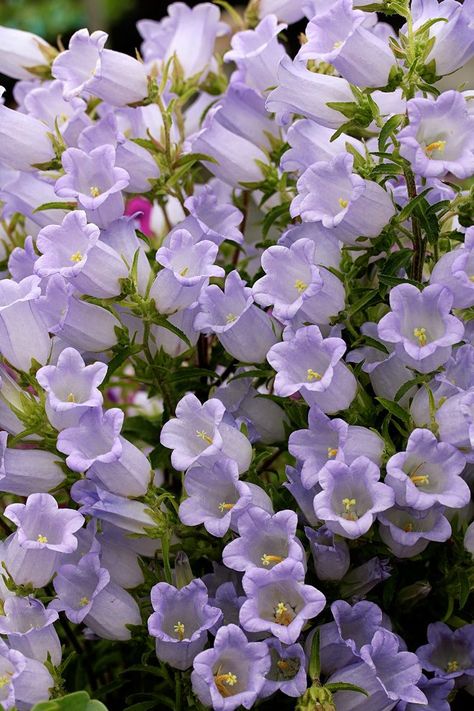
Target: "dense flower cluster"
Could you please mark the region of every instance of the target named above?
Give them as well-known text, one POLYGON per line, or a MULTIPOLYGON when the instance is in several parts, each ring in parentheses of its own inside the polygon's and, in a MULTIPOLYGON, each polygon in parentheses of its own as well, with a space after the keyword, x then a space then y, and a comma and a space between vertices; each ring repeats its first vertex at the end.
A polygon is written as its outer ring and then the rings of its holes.
POLYGON ((205 1, 192 9, 180 1, 171 5, 165 20, 138 22, 143 42, 136 58, 106 48, 107 33, 80 29, 60 51, 27 32, 0 27, 0 71, 16 80, 12 101, 0 98, 0 482, 3 538, 0 549, 0 704, 3 709, 29 710, 37 703, 84 687, 114 708, 234 711, 240 707, 335 711, 399 711, 467 709, 474 690, 474 510, 471 493, 474 482, 474 91, 469 88, 474 56, 474 0, 252 0, 243 16, 205 1), (287 24, 308 20, 295 57, 285 46, 287 24))

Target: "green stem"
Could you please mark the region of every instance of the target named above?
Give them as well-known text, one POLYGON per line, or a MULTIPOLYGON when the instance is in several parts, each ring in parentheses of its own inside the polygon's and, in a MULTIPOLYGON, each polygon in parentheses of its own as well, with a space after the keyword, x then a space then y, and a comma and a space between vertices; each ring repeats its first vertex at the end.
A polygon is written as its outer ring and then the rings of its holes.
POLYGON ((181 711, 182 705, 181 706, 182 699, 182 695, 181 676, 179 672, 175 672, 175 711, 181 711))
POLYGON ((172 585, 172 573, 169 558, 169 540, 167 532, 161 537, 163 565, 165 580, 168 584, 172 585))
MULTIPOLYGON (((411 277, 415 280, 421 282, 422 278, 423 268, 425 258, 426 244, 422 234, 421 227, 418 218, 412 214, 411 222, 413 235, 412 238, 414 253, 411 265, 411 277)), ((404 174, 406 182, 408 196, 410 200, 417 197, 416 185, 414 175, 410 167, 406 166, 404 169, 404 174)))

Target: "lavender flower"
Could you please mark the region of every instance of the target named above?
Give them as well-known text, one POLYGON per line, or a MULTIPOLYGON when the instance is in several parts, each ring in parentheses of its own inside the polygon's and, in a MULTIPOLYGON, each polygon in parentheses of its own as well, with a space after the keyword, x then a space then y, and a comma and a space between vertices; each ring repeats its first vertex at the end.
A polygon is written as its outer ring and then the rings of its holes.
POLYGON ((21 597, 13 596, 6 599, 4 603, 4 614, 0 619, 0 633, 6 636, 11 649, 17 650, 26 656, 41 662, 45 662, 49 655, 53 665, 58 666, 62 660, 61 643, 57 633, 54 628, 54 623, 58 618, 58 613, 52 609, 46 609, 42 602, 32 597, 21 597))
POLYGON ((247 571, 242 583, 248 598, 240 610, 240 621, 243 628, 250 632, 269 632, 286 644, 293 644, 297 640, 306 621, 317 616, 325 606, 326 600, 323 594, 314 587, 304 584, 304 569, 301 563, 293 560, 287 560, 269 571, 255 567, 247 571))
POLYGON ((264 698, 279 690, 288 696, 293 697, 301 696, 307 688, 307 683, 306 660, 304 651, 300 644, 285 646, 278 639, 270 638, 265 641, 269 649, 271 660, 271 666, 266 675, 266 679, 261 694, 264 698))
POLYGON ((474 305, 474 280, 471 278, 474 271, 474 228, 467 228, 465 236, 465 240, 461 248, 443 254, 434 266, 430 278, 430 284, 439 284, 448 288, 453 295, 453 308, 468 308, 474 305))
POLYGON ((34 170, 36 165, 49 164, 54 157, 54 152, 52 144, 48 136, 47 128, 43 123, 32 117, 6 107, 1 102, 1 98, 5 90, 0 85, 0 162, 4 163, 15 170, 28 171, 34 170))
POLYGON ((195 658, 191 678, 193 690, 203 704, 210 706, 217 711, 235 711, 240 705, 249 710, 254 703, 262 690, 265 681, 265 675, 270 669, 271 661, 267 646, 264 642, 248 642, 244 632, 235 625, 231 624, 218 629, 213 648, 202 652, 195 658))
POLYGON ((57 443, 57 448, 62 452, 68 455, 66 462, 69 468, 74 471, 81 472, 85 471, 96 462, 110 463, 118 460, 122 452, 122 443, 118 436, 123 425, 124 414, 119 408, 113 408, 104 412, 99 408, 93 408, 83 414, 77 426, 67 428, 60 432, 57 443))
POLYGON ((447 679, 458 679, 462 677, 474 677, 474 638, 473 633, 474 625, 466 625, 453 631, 443 621, 429 624, 427 632, 428 644, 419 647, 416 652, 422 666, 427 671, 434 672, 435 676, 447 679))
POLYGON ((448 540, 452 533, 450 524, 443 514, 443 507, 433 506, 426 510, 404 507, 395 507, 378 514, 378 518, 381 524, 379 531, 383 541, 397 557, 402 558, 412 557, 423 551, 428 545, 430 541, 442 542, 448 540))
POLYGON ((163 582, 156 584, 151 591, 151 599, 154 611, 148 619, 148 628, 150 635, 156 638, 156 653, 159 660, 164 661, 177 669, 184 670, 191 666, 196 655, 203 650, 208 638, 208 630, 218 624, 222 617, 222 613, 219 609, 208 604, 208 593, 205 585, 200 579, 196 579, 180 589, 163 582))
POLYGON ((305 534, 309 541, 315 570, 317 576, 319 580, 339 580, 344 577, 348 570, 350 565, 350 555, 347 543, 344 539, 340 539, 324 525, 315 530, 305 526, 305 534))

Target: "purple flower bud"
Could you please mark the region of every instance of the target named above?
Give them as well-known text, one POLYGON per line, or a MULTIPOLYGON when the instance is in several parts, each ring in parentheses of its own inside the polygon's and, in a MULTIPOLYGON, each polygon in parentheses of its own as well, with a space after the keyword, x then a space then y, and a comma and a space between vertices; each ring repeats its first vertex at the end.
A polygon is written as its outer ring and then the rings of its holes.
POLYGON ((315 617, 322 611, 326 602, 325 596, 317 589, 304 583, 304 569, 301 563, 288 559, 269 571, 255 567, 247 571, 243 580, 243 586, 248 598, 240 609, 240 621, 243 628, 250 632, 269 632, 286 644, 292 644, 297 640, 306 621, 315 617))
POLYGON ((211 285, 203 290, 199 298, 200 310, 196 317, 194 324, 196 329, 208 333, 216 333, 220 341, 227 352, 239 361, 260 363, 264 362, 268 351, 277 341, 278 327, 267 313, 255 306, 251 288, 246 286, 236 270, 227 275, 223 292, 217 285, 211 285))
POLYGON ((449 172, 459 178, 468 178, 474 171, 474 117, 469 115, 466 100, 461 93, 451 90, 443 93, 436 99, 412 99, 406 104, 410 124, 398 134, 401 155, 411 163, 415 173, 424 177, 443 177, 449 172))
POLYGON ((179 471, 186 470, 203 456, 212 456, 222 454, 237 462, 239 473, 247 472, 252 456, 252 448, 246 437, 238 430, 223 419, 226 413, 224 405, 217 399, 212 398, 202 405, 198 399, 192 394, 188 394, 180 400, 176 408, 176 418, 171 419, 163 426, 160 437, 161 444, 173 450, 171 457, 173 467, 179 471))
POLYGON ((387 84, 391 68, 395 65, 395 59, 387 42, 378 37, 365 26, 366 13, 359 10, 353 10, 353 0, 337 0, 324 12, 315 16, 308 25, 305 32, 308 40, 302 47, 297 56, 300 60, 316 59, 333 65, 341 75, 352 84, 363 87, 382 87, 387 84))
POLYGON ((105 32, 96 31, 89 35, 88 29, 81 29, 74 33, 69 42, 69 48, 58 56, 52 64, 52 75, 64 82, 64 97, 68 100, 82 93, 98 97, 104 101, 115 106, 123 106, 127 104, 141 101, 148 95, 147 77, 144 65, 137 60, 123 53, 104 49, 108 36, 105 32))
POLYGON ((437 503, 453 508, 462 508, 470 501, 469 487, 460 475, 465 467, 465 457, 454 447, 446 442, 439 442, 429 429, 415 429, 409 436, 406 451, 395 454, 388 461, 385 482, 394 490, 396 503, 401 506, 407 506, 420 510, 427 510, 437 503))
POLYGON ((2 354, 12 365, 21 370, 29 371, 32 357, 40 363, 45 363, 49 355, 51 344, 46 325, 41 316, 38 305, 41 292, 39 285, 40 279, 36 276, 29 276, 18 283, 9 279, 1 279, 0 284, 0 350, 2 354))
POLYGON ((46 410, 51 424, 59 430, 77 426, 82 415, 90 409, 100 407, 103 401, 102 394, 98 387, 105 377, 107 372, 107 367, 104 363, 96 362, 86 366, 80 354, 74 348, 66 348, 60 354, 56 365, 45 366, 38 370, 36 378, 48 395, 46 405, 46 410))
POLYGON ((285 488, 289 491, 297 503, 300 509, 303 514, 304 520, 313 526, 317 526, 320 522, 314 512, 313 502, 315 495, 321 491, 321 487, 317 484, 310 489, 306 489, 301 482, 301 467, 296 468, 287 466, 286 469, 287 482, 284 483, 285 488))
POLYGON ((240 571, 246 571, 256 567, 270 570, 279 565, 285 560, 290 559, 304 563, 304 551, 296 536, 297 516, 293 511, 287 510, 279 511, 272 516, 261 508, 251 506, 238 519, 237 526, 239 537, 228 544, 224 549, 222 555, 224 564, 228 567, 240 571))
POLYGON ((58 450, 68 455, 66 462, 69 468, 74 471, 81 472, 85 471, 96 462, 110 463, 118 460, 122 453, 122 442, 119 436, 123 424, 124 414, 119 408, 113 408, 104 412, 99 407, 86 411, 81 417, 78 425, 61 431, 58 437, 57 444, 58 450))
POLYGON ((325 412, 331 414, 347 408, 355 397, 357 384, 354 376, 341 360, 347 345, 339 338, 323 338, 320 329, 316 326, 307 326, 297 330, 294 335, 287 329, 284 334, 284 341, 273 346, 268 353, 267 360, 277 372, 275 380, 275 393, 283 398, 299 392, 310 405, 315 404, 325 412))
MULTIPOLYGON (((32 171, 35 165, 49 163, 54 157, 54 149, 48 136, 47 127, 41 122, 31 116, 8 108, 0 103, 0 161, 13 169, 23 171, 32 171)), ((5 89, 0 86, 0 99, 5 89)))
POLYGON ((34 78, 34 74, 28 70, 40 67, 47 68, 48 62, 47 57, 53 57, 56 51, 42 38, 35 34, 10 27, 0 26, 0 65, 2 69, 2 74, 9 77, 26 80, 34 78))
POLYGON ((231 624, 220 628, 217 632, 213 648, 202 652, 195 658, 191 678, 193 690, 203 704, 210 706, 216 711, 235 711, 241 704, 249 710, 261 692, 271 665, 271 661, 267 645, 263 642, 248 642, 244 632, 235 625, 231 624))
POLYGON ((424 373, 434 370, 447 361, 451 353, 451 346, 460 341, 464 332, 464 327, 461 321, 450 314, 453 298, 449 290, 436 284, 427 287, 422 291, 412 284, 401 284, 391 289, 390 294, 391 312, 382 318, 378 325, 378 334, 381 339, 394 344, 396 353, 406 365, 424 373))
POLYGON ((208 594, 205 584, 199 579, 194 579, 187 585, 180 589, 163 582, 157 584, 151 590, 151 599, 154 612, 148 619, 148 628, 150 635, 156 638, 156 653, 159 660, 168 663, 173 667, 182 670, 189 668, 197 654, 202 651, 208 640, 208 631, 220 622, 222 615, 221 610, 208 604, 208 594))
POLYGON ((293 61, 286 54, 280 62, 277 73, 278 85, 269 95, 265 106, 269 112, 275 113, 279 123, 288 124, 292 114, 300 114, 326 127, 336 129, 344 123, 344 115, 327 105, 332 102, 352 102, 354 98, 348 82, 344 79, 327 75, 314 73, 308 70, 303 62, 297 60, 293 61))
POLYGON ((319 482, 323 490, 314 498, 314 507, 316 515, 325 522, 328 529, 337 534, 350 539, 358 538, 369 530, 375 518, 375 514, 391 507, 394 502, 394 493, 388 486, 379 482, 380 474, 379 468, 365 456, 359 456, 350 465, 336 461, 328 461, 320 473, 319 482))
POLYGON ((326 526, 322 526, 315 530, 308 527, 304 529, 309 542, 316 574, 319 580, 339 580, 344 577, 349 568, 350 562, 350 555, 347 543, 344 539, 339 539, 326 526))
POLYGON ((340 591, 342 596, 346 598, 359 598, 364 596, 378 584, 391 576, 391 570, 387 559, 382 559, 376 556, 365 563, 351 570, 344 578, 341 584, 340 591))

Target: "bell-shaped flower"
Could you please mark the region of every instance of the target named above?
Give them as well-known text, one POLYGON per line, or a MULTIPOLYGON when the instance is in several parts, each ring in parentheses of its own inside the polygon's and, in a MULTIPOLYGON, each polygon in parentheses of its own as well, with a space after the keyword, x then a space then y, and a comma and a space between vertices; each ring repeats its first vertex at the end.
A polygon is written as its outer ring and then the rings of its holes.
POLYGON ((470 502, 470 491, 468 485, 460 475, 465 467, 465 457, 453 446, 446 442, 438 442, 434 434, 429 429, 415 429, 410 435, 405 451, 393 455, 388 461, 385 482, 394 490, 396 503, 401 506, 406 506, 420 510, 430 509, 436 503, 452 508, 461 508, 470 502))
POLYGON ((450 397, 444 402, 440 406, 436 412, 435 418, 439 428, 439 437, 442 442, 447 442, 460 450, 465 457, 467 462, 474 463, 474 390, 472 387, 469 391, 456 394, 450 397))
POLYGON ((307 672, 306 668, 307 662, 303 648, 300 644, 286 645, 282 644, 278 639, 272 637, 265 640, 270 652, 271 664, 270 670, 266 673, 265 683, 260 696, 264 698, 271 695, 277 691, 281 691, 286 695, 292 697, 299 697, 304 693, 307 687, 307 672))
POLYGON ((202 405, 195 395, 189 394, 181 399, 176 408, 176 417, 168 421, 161 430, 160 441, 163 446, 172 449, 171 461, 174 468, 183 472, 203 456, 223 455, 237 462, 239 473, 247 472, 252 456, 252 449, 249 441, 237 428, 227 423, 225 418, 226 412, 224 405, 218 399, 212 398, 202 405))
POLYGON ((252 490, 248 484, 239 480, 237 466, 234 461, 222 456, 215 461, 210 460, 207 466, 204 460, 199 464, 192 466, 187 472, 184 479, 184 488, 188 496, 179 506, 179 519, 187 526, 193 526, 203 524, 207 531, 215 536, 222 537, 228 530, 230 526, 235 527, 240 514, 252 504, 252 490))
POLYGON ((64 97, 68 100, 81 94, 97 97, 114 106, 124 106, 128 104, 142 101, 148 94, 147 75, 143 64, 129 55, 103 48, 109 35, 99 30, 89 34, 88 29, 80 29, 72 35, 67 50, 60 53, 53 63, 52 72, 54 77, 64 82, 64 97))
POLYGON ((304 222, 321 222, 323 227, 333 230, 335 239, 351 245, 357 245, 357 237, 376 238, 396 212, 389 193, 376 182, 364 179, 353 171, 354 156, 348 153, 340 153, 329 161, 314 162, 302 175, 297 182, 298 195, 292 201, 290 210, 293 217, 300 215, 304 222))
POLYGON ((33 33, 5 26, 0 26, 0 64, 4 75, 15 79, 30 80, 35 77, 35 73, 28 71, 40 68, 48 69, 48 59, 55 56, 56 50, 47 43, 44 39, 33 33))
POLYGON ((111 493, 90 480, 78 480, 71 488, 71 495, 74 501, 81 504, 81 513, 85 514, 110 523, 127 532, 135 534, 144 534, 147 528, 153 528, 156 524, 149 514, 147 507, 144 503, 111 493))
POLYGON ((98 554, 88 553, 81 558, 77 564, 65 564, 60 567, 53 583, 57 598, 50 604, 50 608, 65 612, 68 619, 77 624, 83 622, 99 637, 112 640, 130 640, 131 633, 127 626, 141 624, 141 617, 137 603, 131 595, 114 583, 110 582, 110 576, 107 570, 100 567, 98 554))
POLYGON ((254 29, 242 31, 235 33, 230 41, 232 49, 224 55, 224 61, 228 62, 233 61, 237 67, 237 76, 239 81, 243 81, 246 85, 263 92, 277 84, 277 68, 285 52, 283 45, 278 42, 278 34, 286 28, 286 24, 279 24, 275 15, 271 14, 264 17, 254 29))
POLYGON ((4 278, 0 282, 0 352, 13 366, 21 370, 29 371, 33 358, 41 364, 45 363, 49 356, 51 344, 46 323, 41 314, 39 306, 41 291, 39 284, 40 280, 38 276, 27 276, 18 283, 13 280, 4 278))
POLYGON ((329 128, 335 129, 341 126, 345 120, 343 114, 327 105, 333 102, 353 102, 354 98, 348 82, 341 78, 312 72, 306 68, 305 63, 298 60, 292 61, 288 55, 284 55, 280 62, 277 72, 277 87, 269 94, 266 104, 268 112, 275 113, 279 123, 288 124, 292 114, 299 114, 329 128))
POLYGON ((327 325, 345 306, 345 290, 340 280, 327 269, 316 265, 315 243, 308 239, 299 239, 289 246, 277 245, 269 247, 262 255, 261 264, 266 275, 255 282, 253 292, 255 300, 264 307, 272 305, 274 317, 288 325, 296 316, 301 321, 327 325))
POLYGON ((296 537, 297 515, 291 510, 282 510, 272 515, 260 508, 253 506, 240 515, 236 526, 240 536, 227 544, 222 553, 223 561, 227 567, 240 571, 246 571, 256 567, 271 570, 285 560, 290 559, 304 563, 304 551, 299 541, 296 537))
POLYGON ((9 648, 4 641, 0 639, 0 679, 2 683, 0 690, 0 703, 5 710, 18 709, 22 711, 31 708, 38 703, 48 699, 55 683, 51 675, 44 665, 38 661, 27 657, 19 651, 9 648))
MULTIPOLYGON (((65 475, 55 453, 29 448, 8 448, 8 432, 0 432, 0 489, 4 492, 26 497, 35 493, 45 493, 54 489, 64 481, 65 475)), ((22 425, 16 434, 23 429, 22 425)))
POLYGON ((210 706, 216 711, 235 711, 241 704, 247 709, 251 708, 261 693, 265 680, 265 676, 272 665, 267 645, 263 642, 248 642, 246 635, 237 625, 230 624, 220 628, 217 632, 213 648, 200 652, 194 660, 191 680, 194 693, 205 706, 210 706))
POLYGON ((94 462, 87 472, 87 477, 95 481, 112 493, 122 496, 131 497, 142 496, 146 494, 152 475, 151 465, 148 459, 141 449, 120 435, 121 452, 118 460, 107 462, 98 460, 94 462))
POLYGON ((221 610, 208 604, 208 591, 202 580, 194 579, 187 585, 179 589, 164 582, 157 583, 151 590, 151 600, 154 611, 148 619, 148 630, 151 636, 156 639, 156 653, 159 660, 181 670, 189 668, 197 654, 202 651, 208 640, 208 631, 220 622, 222 618, 221 610))
POLYGON ((58 450, 68 455, 66 462, 69 468, 74 471, 81 472, 85 471, 96 462, 110 463, 118 460, 122 453, 122 442, 119 436, 123 424, 124 414, 120 409, 114 408, 104 411, 100 408, 93 408, 83 414, 77 426, 67 428, 61 431, 58 437, 57 444, 58 450))
POLYGON ((415 173, 424 177, 442 177, 449 173, 461 179, 469 177, 474 171, 474 117, 469 114, 466 99, 460 92, 451 90, 443 93, 435 99, 414 98, 407 102, 407 110, 409 123, 398 135, 401 155, 410 162, 415 173))
MULTIPOLYGON (((241 244, 243 240, 243 236, 239 228, 242 223, 243 217, 242 212, 230 202, 230 196, 227 200, 220 192, 218 188, 214 183, 219 183, 211 180, 208 184, 196 186, 194 194, 185 200, 185 207, 190 213, 179 226, 190 231, 196 240, 201 239, 210 240, 219 246, 223 241, 227 240, 241 244)), ((167 238, 165 244, 169 243, 167 238)))
POLYGON ((334 131, 329 128, 322 126, 310 119, 299 119, 290 126, 286 135, 286 140, 290 147, 283 155, 280 162, 281 169, 287 172, 297 172, 301 174, 315 162, 330 161, 338 154, 347 152, 347 143, 351 145, 362 154, 364 150, 363 145, 359 140, 346 135, 339 136, 331 141, 334 131))
POLYGON ((319 484, 315 484, 311 489, 306 489, 303 485, 301 479, 301 464, 294 468, 288 465, 285 470, 287 480, 283 485, 291 494, 295 500, 303 516, 303 520, 312 526, 316 526, 321 523, 314 512, 313 502, 315 495, 321 491, 319 484))
POLYGON ((21 597, 13 596, 6 599, 3 605, 4 613, 0 618, 0 633, 7 636, 8 643, 11 649, 17 650, 27 657, 35 659, 40 662, 45 662, 50 657, 51 663, 55 666, 60 665, 62 654, 60 640, 53 624, 58 618, 58 613, 51 608, 46 609, 41 601, 31 597, 21 597))
POLYGON ((55 190, 58 196, 75 199, 86 212, 87 219, 99 227, 106 228, 116 219, 123 215, 124 205, 122 191, 130 183, 130 177, 127 171, 116 166, 116 152, 113 146, 109 144, 105 144, 87 153, 77 148, 68 148, 62 155, 61 159, 65 174, 56 181, 55 190))
POLYGON ((450 524, 443 514, 445 508, 434 505, 430 509, 422 510, 407 507, 403 508, 397 506, 386 511, 379 513, 378 518, 381 524, 379 530, 380 536, 384 542, 398 558, 409 558, 421 553, 428 545, 430 541, 444 542, 450 538, 452 532, 450 524))
POLYGON ((240 610, 240 623, 247 632, 269 632, 285 644, 292 644, 296 642, 306 621, 317 616, 325 606, 326 598, 321 592, 312 586, 304 584, 304 569, 301 563, 293 560, 287 560, 269 571, 255 567, 247 571, 243 580, 243 585, 247 598, 240 610))
POLYGON ((451 347, 462 339, 464 332, 464 324, 449 312, 452 307, 453 297, 449 289, 437 284, 430 285, 421 291, 414 285, 406 283, 393 287, 390 292, 390 301, 391 311, 378 322, 378 334, 380 339, 395 344, 396 353, 406 365, 422 373, 427 373, 446 363, 451 354, 451 347))
POLYGON ((453 630, 446 624, 442 622, 435 622, 428 626, 427 634, 428 644, 422 646, 417 649, 416 653, 424 670, 434 673, 436 677, 447 679, 457 679, 464 677, 471 681, 474 676, 474 624, 468 624, 453 630))
POLYGON ((342 339, 333 337, 324 339, 319 328, 315 326, 308 326, 298 329, 294 334, 289 328, 284 331, 284 341, 273 346, 267 356, 267 360, 277 373, 274 386, 275 394, 286 397, 299 392, 310 405, 316 404, 323 412, 330 414, 348 408, 356 393, 357 383, 353 374, 341 360, 347 345, 342 339))
POLYGON ((119 254, 99 239, 100 233, 99 228, 92 224, 87 223, 86 213, 80 210, 75 210, 66 215, 61 225, 52 225, 45 227, 39 232, 36 243, 41 255, 34 263, 34 273, 43 278, 59 273, 80 292, 98 298, 110 298, 119 295, 121 291, 120 280, 128 275, 128 270, 119 254))
POLYGON ((377 585, 390 577, 392 569, 387 558, 381 558, 375 555, 365 563, 351 569, 340 583, 340 588, 341 596, 348 598, 364 597, 371 590, 377 585))
POLYGON ((260 19, 270 15, 276 15, 279 20, 290 24, 295 23, 302 19, 304 16, 303 6, 304 4, 304 0, 259 0, 257 8, 260 19))
POLYGON ((346 541, 338 537, 327 528, 328 527, 324 525, 316 529, 305 527, 305 533, 310 545, 316 575, 319 580, 323 580, 336 581, 342 579, 348 571, 350 564, 350 555, 348 545, 346 541))
POLYGON ((239 361, 260 363, 264 362, 268 351, 277 341, 277 334, 279 329, 274 320, 265 312, 255 305, 252 290, 242 279, 237 271, 232 271, 226 278, 223 292, 217 285, 211 285, 204 289, 199 298, 199 311, 195 319, 194 325, 197 330, 207 333, 215 333, 227 352, 239 361))
POLYGON ((439 284, 448 288, 453 295, 453 308, 468 308, 474 305, 474 226, 466 229, 465 240, 461 248, 455 249, 442 255, 433 268, 430 278, 430 284, 439 284))
MULTIPOLYGON (((33 171, 37 165, 48 164, 54 157, 54 150, 48 134, 47 126, 33 117, 7 107, 0 102, 0 162, 15 170, 26 171, 33 171)), ((0 101, 5 89, 0 86, 0 101)))
POLYGON ((219 246, 208 240, 203 240, 196 242, 192 235, 185 229, 180 229, 173 232, 167 246, 163 246, 156 252, 156 259, 163 269, 158 272, 157 276, 150 289, 149 297, 155 301, 156 307, 160 313, 172 313, 192 305, 198 298, 201 291, 208 283, 210 277, 224 277, 224 269, 214 264, 219 246))
POLYGON ((66 348, 60 353, 56 365, 49 365, 39 369, 36 376, 40 385, 47 392, 46 411, 51 424, 59 430, 78 425, 80 417, 88 410, 102 405, 103 397, 98 387, 105 378, 107 371, 106 363, 96 362, 86 366, 84 361, 79 352, 73 348, 66 348))
POLYGON ((337 534, 350 539, 356 539, 369 530, 378 512, 384 511, 392 506, 394 502, 394 494, 391 488, 380 482, 380 469, 366 457, 360 456, 349 465, 338 461, 329 461, 320 473, 319 483, 323 490, 314 498, 314 509, 317 516, 324 521, 328 529, 337 534))
POLYGON ((395 58, 387 42, 380 38, 366 26, 366 13, 359 10, 354 10, 352 0, 336 0, 325 12, 319 13, 308 24, 305 32, 307 41, 300 50, 297 56, 300 60, 316 60, 325 62, 335 67, 341 76, 352 84, 362 87, 383 87, 387 84, 391 68, 395 65, 395 58))
POLYGON ((378 466, 380 466, 384 447, 384 442, 380 436, 367 428, 356 426, 349 426, 345 421, 338 418, 332 420, 316 407, 311 407, 308 416, 308 430, 296 430, 291 433, 288 443, 288 450, 298 461, 302 463, 301 478, 303 485, 310 488, 318 482, 319 472, 329 460, 345 461, 348 465, 357 457, 361 455, 366 456, 378 466))

